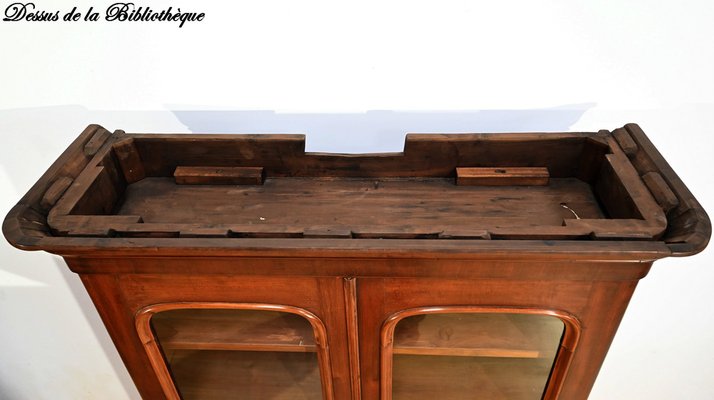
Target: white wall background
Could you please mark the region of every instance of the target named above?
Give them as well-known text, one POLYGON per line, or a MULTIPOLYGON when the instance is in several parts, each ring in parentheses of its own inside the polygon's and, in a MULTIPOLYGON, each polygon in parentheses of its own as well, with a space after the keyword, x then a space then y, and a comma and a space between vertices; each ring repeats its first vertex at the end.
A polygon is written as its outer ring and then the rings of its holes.
MULTIPOLYGON (((151 1, 152 8, 178 7, 206 12, 206 21, 181 27, 168 23, 0 23, 0 212, 3 216, 79 132, 90 122, 137 132, 307 132, 309 150, 354 152, 400 150, 405 131, 506 131, 610 129, 637 121, 710 213, 714 207, 711 175, 714 126, 714 89, 713 2, 532 2, 417 1, 371 2, 302 1, 212 2, 151 1)), ((78 278, 59 259, 44 253, 23 253, 0 241, 0 399, 135 399, 139 397, 78 278)), ((714 332, 713 249, 694 257, 659 261, 638 288, 592 393, 591 399, 714 399, 714 332)), ((34 1, 40 9, 105 8, 111 1, 34 1)), ((0 1, 1 11, 12 1, 0 1)))

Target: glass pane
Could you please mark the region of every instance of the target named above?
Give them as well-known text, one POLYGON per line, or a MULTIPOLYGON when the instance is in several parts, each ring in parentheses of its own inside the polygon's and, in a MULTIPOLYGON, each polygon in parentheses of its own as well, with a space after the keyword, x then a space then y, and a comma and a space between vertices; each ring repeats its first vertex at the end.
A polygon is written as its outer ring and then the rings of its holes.
POLYGON ((220 309, 181 309, 157 313, 152 317, 151 322, 178 390, 184 400, 203 399, 322 399, 322 393, 317 352, 311 324, 301 316, 283 312, 255 310, 220 309))
POLYGON ((532 400, 541 399, 564 331, 564 323, 557 317, 542 315, 495 313, 447 313, 420 315, 404 318, 395 327, 393 351, 393 375, 392 390, 394 399, 487 399, 532 400))

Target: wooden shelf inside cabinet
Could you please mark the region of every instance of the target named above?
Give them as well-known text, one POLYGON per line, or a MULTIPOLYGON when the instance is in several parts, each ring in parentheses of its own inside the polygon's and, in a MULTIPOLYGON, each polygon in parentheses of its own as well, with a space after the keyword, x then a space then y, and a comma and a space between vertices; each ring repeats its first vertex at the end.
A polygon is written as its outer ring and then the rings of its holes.
POLYGON ((158 313, 152 317, 152 325, 164 351, 176 349, 264 351, 281 352, 316 352, 316 347, 311 325, 303 317, 289 313, 259 310, 182 309, 158 313))
POLYGON ((441 314, 419 315, 406 318, 398 323, 395 332, 393 354, 457 356, 474 357, 536 358, 552 359, 558 348, 558 344, 563 332, 563 324, 558 318, 533 315, 505 314, 477 314, 458 313, 454 314, 441 314))
POLYGON ((540 400, 552 365, 549 359, 480 358, 429 356, 400 355, 394 359, 394 375, 392 387, 392 399, 397 400, 441 399, 458 400, 473 399, 476 392, 479 399, 494 400, 540 400))
POLYGON ((167 356, 175 382, 183 400, 202 399, 200 400, 227 399, 258 400, 309 400, 322 398, 319 368, 316 353, 291 353, 279 352, 174 350, 167 356))

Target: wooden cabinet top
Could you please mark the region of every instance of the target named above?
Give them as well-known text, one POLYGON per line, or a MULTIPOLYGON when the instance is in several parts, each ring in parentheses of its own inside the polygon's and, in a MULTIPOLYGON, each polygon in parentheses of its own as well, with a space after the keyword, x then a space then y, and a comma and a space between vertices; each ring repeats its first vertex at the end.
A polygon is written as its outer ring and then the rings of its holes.
POLYGON ((15 246, 30 250, 46 250, 64 255, 85 254, 226 255, 338 257, 452 257, 457 258, 531 256, 540 257, 651 260, 671 255, 690 255, 705 248, 712 229, 706 213, 637 125, 632 124, 610 131, 571 133, 407 134, 403 153, 349 154, 305 153, 303 135, 267 135, 129 134, 91 125, 79 136, 10 212, 2 226, 6 237, 15 246))

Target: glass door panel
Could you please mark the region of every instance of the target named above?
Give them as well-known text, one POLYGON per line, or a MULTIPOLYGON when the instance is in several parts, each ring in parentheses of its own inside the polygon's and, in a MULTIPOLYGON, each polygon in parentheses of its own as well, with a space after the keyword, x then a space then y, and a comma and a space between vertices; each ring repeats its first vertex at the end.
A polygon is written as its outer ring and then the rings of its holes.
POLYGON ((311 323, 302 316, 288 312, 245 309, 208 309, 195 308, 164 311, 152 315, 151 325, 179 393, 184 400, 199 399, 298 399, 323 399, 318 352, 323 350, 316 344, 311 323))
POLYGON ((394 332, 392 351, 392 398, 413 400, 441 398, 446 399, 483 399, 536 400, 542 398, 564 331, 564 324, 559 318, 547 315, 499 313, 464 313, 423 314, 406 317, 397 322, 394 332))

